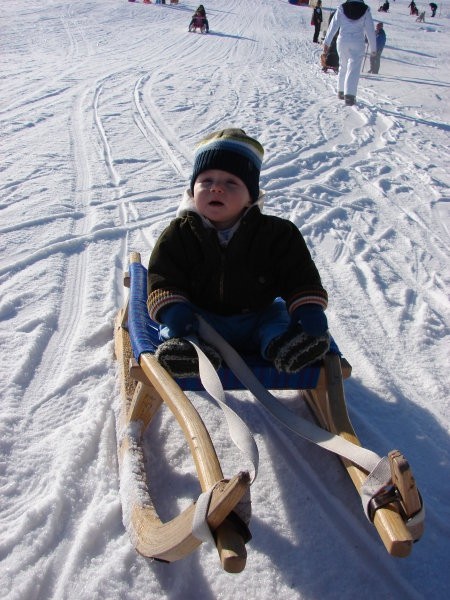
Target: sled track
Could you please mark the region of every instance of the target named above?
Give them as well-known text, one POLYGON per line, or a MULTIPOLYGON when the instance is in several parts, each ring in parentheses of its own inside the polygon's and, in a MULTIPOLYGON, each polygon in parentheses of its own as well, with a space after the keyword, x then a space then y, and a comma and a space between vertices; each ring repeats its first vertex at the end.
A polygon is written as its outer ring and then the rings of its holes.
MULTIPOLYGON (((70 283, 63 288, 59 312, 59 325, 51 337, 47 346, 36 374, 27 390, 27 395, 31 398, 39 398, 39 402, 30 409, 30 418, 36 419, 36 410, 43 406, 47 403, 53 392, 48 389, 48 394, 42 395, 41 391, 47 388, 48 373, 52 371, 52 365, 57 354, 57 349, 62 347, 69 348, 76 337, 76 332, 82 313, 85 297, 78 291, 87 289, 87 277, 86 273, 88 257, 86 252, 74 252, 66 261, 64 279, 70 283)), ((90 169, 86 141, 85 127, 86 123, 86 105, 89 94, 89 90, 85 88, 79 94, 72 115, 72 143, 75 169, 74 196, 74 209, 85 214, 85 218, 80 219, 74 225, 78 231, 75 239, 80 240, 89 232, 90 223, 86 213, 89 204, 91 183, 90 169)), ((45 421, 53 412, 49 406, 50 413, 44 417, 45 421)), ((58 383, 56 379, 53 390, 58 388, 58 383)), ((53 250, 57 252, 62 249, 57 247, 53 250)))
MULTIPOLYGON (((146 139, 160 156, 164 160, 168 159, 176 174, 183 177, 185 172, 185 169, 172 142, 168 140, 168 131, 160 116, 158 108, 152 98, 152 75, 143 75, 136 83, 133 94, 135 110, 135 122, 146 139), (144 102, 143 98, 144 94, 144 87, 149 82, 149 89, 146 96, 149 102, 148 107, 144 102), (161 132, 163 127, 165 132, 161 132)), ((170 138, 175 139, 175 134, 171 134, 170 138)))

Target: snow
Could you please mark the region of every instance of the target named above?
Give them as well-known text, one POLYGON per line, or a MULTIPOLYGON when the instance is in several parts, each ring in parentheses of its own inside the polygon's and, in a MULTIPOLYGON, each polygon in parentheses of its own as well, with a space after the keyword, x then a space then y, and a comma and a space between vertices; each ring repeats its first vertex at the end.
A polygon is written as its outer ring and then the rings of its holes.
MULTIPOLYGON (((335 75, 320 72, 320 47, 312 44, 311 9, 276 0, 211 0, 206 4, 211 34, 188 34, 187 27, 195 1, 163 6, 125 1, 10 0, 1 4, 1 179, 0 336, 2 349, 0 423, 0 590, 7 599, 223 599, 446 598, 450 582, 448 560, 450 539, 449 414, 449 236, 450 8, 445 2, 431 20, 427 1, 425 24, 408 15, 408 0, 397 0, 382 18, 388 38, 379 74, 361 76, 356 107, 346 107, 336 98, 335 75), (253 432, 260 451, 259 475, 252 489, 253 516, 246 571, 235 576, 222 572, 215 548, 207 544, 182 561, 167 565, 137 555, 123 526, 116 452, 120 395, 113 340, 113 321, 126 296, 122 283, 130 251, 139 251, 145 264, 155 240, 174 214, 189 177, 195 144, 205 133, 228 126, 240 126, 263 143, 266 151, 261 181, 267 193, 266 212, 290 218, 303 232, 331 297, 328 315, 333 334, 354 371, 345 389, 351 420, 365 446, 382 455, 397 447, 408 457, 427 507, 426 532, 407 559, 391 558, 364 515, 357 494, 337 458, 280 427, 246 393, 232 393, 230 402, 253 432)), ((166 409, 160 410, 145 440, 152 494, 163 518, 171 518, 200 494, 193 465, 179 428, 166 409)), ((247 467, 229 439, 222 414, 203 394, 190 395, 211 432, 226 476, 247 467)), ((283 400, 293 411, 308 416, 293 394, 285 393, 283 400)), ((376 21, 378 4, 369 0, 376 21)))

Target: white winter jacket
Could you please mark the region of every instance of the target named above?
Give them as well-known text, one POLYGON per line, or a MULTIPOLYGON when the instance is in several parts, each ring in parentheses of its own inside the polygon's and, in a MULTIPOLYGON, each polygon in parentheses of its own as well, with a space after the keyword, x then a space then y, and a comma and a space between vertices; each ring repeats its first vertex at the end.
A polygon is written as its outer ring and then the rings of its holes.
POLYGON ((338 30, 340 43, 360 42, 364 46, 366 36, 368 41, 371 53, 376 52, 376 39, 374 25, 370 9, 362 0, 348 0, 338 7, 333 17, 324 40, 324 45, 330 46, 332 40, 338 30))

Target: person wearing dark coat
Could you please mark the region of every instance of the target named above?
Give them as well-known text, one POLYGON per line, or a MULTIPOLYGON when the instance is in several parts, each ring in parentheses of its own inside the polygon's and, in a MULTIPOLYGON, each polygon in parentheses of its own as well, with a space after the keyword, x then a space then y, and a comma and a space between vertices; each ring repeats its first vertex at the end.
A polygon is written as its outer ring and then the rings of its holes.
POLYGON ((409 9, 410 7, 410 15, 418 15, 418 10, 417 6, 414 1, 415 0, 412 0, 408 6, 409 9))
POLYGON ((201 3, 196 10, 196 14, 199 14, 201 16, 206 17, 206 12, 204 7, 201 3))
POLYGON ((313 11, 311 22, 312 25, 314 25, 314 30, 313 43, 319 43, 319 36, 322 22, 323 18, 321 5, 322 5, 321 0, 317 0, 317 3, 313 11))
POLYGON ((201 19, 202 22, 205 27, 207 34, 209 31, 209 24, 203 4, 199 5, 192 17, 191 21, 189 25, 189 31, 194 26, 197 19, 201 19))
POLYGON ((432 12, 431 17, 435 17, 436 12, 438 7, 436 3, 433 2, 429 4, 430 7, 432 12))
MULTIPOLYGON (((261 212, 264 194, 259 187, 259 178, 264 150, 260 143, 240 129, 231 128, 209 134, 197 145, 190 187, 185 193, 176 217, 160 235, 151 254, 148 269, 148 308, 150 317, 160 325, 160 338, 163 342, 154 354, 156 358, 174 377, 198 376, 198 360, 195 350, 183 337, 199 333, 198 315, 202 317, 239 351, 248 354, 258 354, 275 365, 279 371, 295 372, 324 355, 328 350, 330 341, 326 316, 327 293, 322 285, 319 273, 298 227, 289 220, 261 212)), ((199 343, 215 367, 220 365, 220 354, 200 339, 199 343)))

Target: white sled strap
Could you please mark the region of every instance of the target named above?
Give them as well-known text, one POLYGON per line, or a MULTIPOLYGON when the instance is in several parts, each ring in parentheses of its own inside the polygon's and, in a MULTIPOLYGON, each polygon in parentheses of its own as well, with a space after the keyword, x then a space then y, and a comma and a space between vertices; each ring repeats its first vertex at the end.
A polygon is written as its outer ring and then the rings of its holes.
MULTIPOLYGON (((259 455, 257 446, 252 434, 245 423, 225 402, 225 393, 219 377, 214 367, 198 345, 198 340, 193 337, 185 338, 190 342, 197 352, 199 363, 199 373, 202 384, 206 391, 217 403, 225 415, 231 439, 241 452, 252 464, 252 470, 250 484, 256 479, 259 463, 259 455)), ((200 495, 197 501, 193 520, 192 533, 198 540, 215 543, 207 522, 208 510, 213 488, 200 495)), ((247 524, 250 518, 250 498, 248 493, 235 507, 235 511, 247 524)))
POLYGON ((185 338, 192 344, 197 353, 199 361, 199 371, 202 384, 206 391, 217 403, 224 413, 227 423, 231 439, 237 447, 242 453, 252 464, 251 485, 256 478, 259 464, 259 455, 257 446, 252 434, 243 420, 226 404, 225 393, 217 372, 209 360, 198 345, 198 340, 193 337, 185 338))
POLYGON ((302 437, 328 450, 348 459, 369 472, 373 470, 381 459, 376 453, 361 447, 325 430, 291 411, 274 397, 260 382, 235 350, 207 323, 199 316, 201 337, 220 351, 228 366, 240 381, 277 420, 302 437))
MULTIPOLYGON (((235 350, 201 317, 197 314, 200 325, 199 331, 201 338, 219 350, 227 365, 241 382, 270 413, 281 423, 295 433, 327 450, 347 459, 367 471, 369 475, 363 487, 367 487, 362 498, 365 514, 369 515, 369 504, 374 495, 391 482, 391 474, 384 467, 387 458, 382 458, 374 452, 350 442, 340 436, 331 433, 319 427, 291 411, 274 397, 260 382, 235 350), (380 463, 384 466, 381 469, 380 463)), ((206 387, 202 378, 202 384, 206 387)))
POLYGON ((362 504, 367 518, 371 521, 373 520, 373 512, 371 509, 371 505, 372 499, 379 495, 391 482, 391 471, 388 457, 383 457, 369 474, 361 488, 360 492, 362 504))
POLYGON ((192 531, 194 537, 203 542, 210 542, 214 544, 214 538, 207 522, 208 512, 212 494, 214 488, 211 489, 201 494, 196 502, 196 506, 193 518, 192 531))

